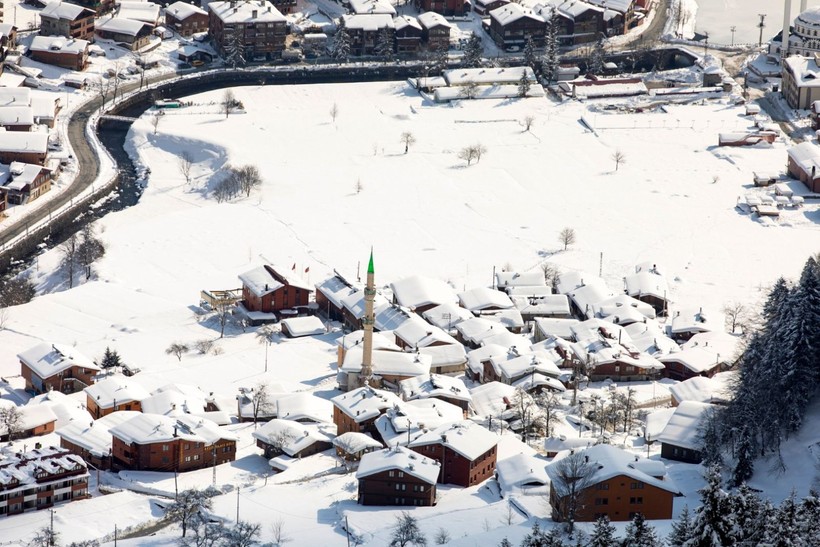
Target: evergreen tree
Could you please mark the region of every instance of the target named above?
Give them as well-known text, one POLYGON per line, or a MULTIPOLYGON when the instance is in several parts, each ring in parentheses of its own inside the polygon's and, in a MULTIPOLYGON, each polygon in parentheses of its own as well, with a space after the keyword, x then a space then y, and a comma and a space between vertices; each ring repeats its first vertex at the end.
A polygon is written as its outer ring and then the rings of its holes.
POLYGON ((706 485, 700 490, 701 506, 697 509, 691 530, 691 534, 683 547, 722 547, 731 544, 731 540, 733 528, 733 516, 731 512, 731 502, 728 495, 721 487, 720 467, 712 465, 706 472, 706 485))
POLYGON ((592 547, 612 547, 617 545, 618 543, 615 536, 615 527, 610 523, 609 518, 605 516, 598 519, 595 524, 587 546, 592 547))
POLYGON ((812 542, 815 544, 820 543, 820 498, 816 492, 812 490, 809 495, 802 500, 798 508, 798 527, 801 536, 811 544, 812 542))
POLYGON ((224 44, 226 64, 234 69, 238 66, 244 66, 246 62, 245 55, 245 47, 243 37, 241 33, 235 30, 226 35, 226 43, 224 44))
POLYGON ((772 547, 795 547, 805 545, 809 545, 802 541, 809 538, 801 538, 798 522, 798 506, 795 499, 795 494, 793 490, 789 497, 784 500, 774 514, 778 529, 775 537, 773 538, 772 547))
POLYGON ((672 530, 667 538, 667 545, 670 547, 683 547, 691 537, 692 525, 693 525, 691 513, 690 512, 688 506, 685 506, 681 514, 676 521, 672 523, 672 530))
POLYGON ((529 92, 531 87, 531 83, 529 79, 526 71, 525 70, 519 80, 518 87, 518 95, 523 98, 526 97, 529 92))
POLYGON ((766 321, 774 319, 779 315, 782 305, 791 290, 788 284, 784 278, 780 276, 773 286, 763 307, 763 316, 766 321))
MULTIPOLYGON (((544 534, 540 547, 564 547, 565 545, 562 539, 561 533, 558 529, 554 528, 548 533, 544 534)), ((580 538, 582 534, 578 533, 578 537, 580 538)))
POLYGON ((762 505, 759 517, 759 523, 762 529, 759 532, 760 545, 767 545, 773 543, 778 535, 779 525, 777 518, 778 516, 778 511, 768 499, 762 505))
POLYGON ((625 532, 626 534, 622 542, 623 547, 661 547, 663 543, 654 527, 646 523, 645 517, 641 513, 637 513, 630 524, 626 528, 625 532))
POLYGON ((383 58, 387 64, 394 60, 393 37, 390 31, 387 27, 385 27, 379 30, 374 48, 374 53, 378 56, 383 58))
POLYGON ((499 545, 499 547, 513 547, 513 545, 509 540, 509 539, 505 537, 505 539, 504 537, 499 545))
POLYGON ((543 534, 540 528, 538 521, 533 524, 531 531, 522 539, 521 547, 540 547, 543 534))
POLYGON ((732 544, 758 545, 762 541, 765 528, 765 521, 762 517, 763 513, 763 504, 756 492, 745 484, 741 484, 731 497, 732 512, 736 518, 736 524, 732 544))
POLYGON ((483 51, 483 46, 481 38, 476 34, 472 34, 465 47, 462 62, 465 67, 472 68, 480 67, 482 63, 483 51))
POLYGON ((721 451, 720 426, 720 411, 716 408, 711 408, 704 412, 698 426, 696 442, 702 455, 702 462, 705 467, 713 465, 723 465, 723 460, 721 451))
POLYGON ((527 37, 523 53, 524 65, 529 67, 536 71, 539 69, 538 64, 538 58, 536 52, 536 48, 535 43, 531 35, 527 37))
POLYGON ((447 46, 443 46, 438 49, 434 50, 435 58, 434 71, 438 72, 442 72, 448 69, 449 63, 449 52, 447 46))
POLYGON ((338 63, 347 63, 351 53, 351 40, 349 32, 344 24, 344 20, 342 20, 335 35, 333 47, 331 50, 330 55, 333 60, 338 63))
POLYGON ((110 369, 110 368, 122 366, 122 362, 120 357, 116 350, 112 351, 109 347, 106 347, 104 354, 102 358, 99 363, 99 366, 104 369, 110 369))
POLYGON ((550 14, 547 21, 545 44, 545 53, 542 58, 541 67, 542 74, 548 85, 555 80, 559 64, 558 39, 559 21, 559 17, 554 6, 550 6, 550 14))
POLYGON ((748 426, 743 426, 739 432, 736 450, 736 456, 737 460, 733 470, 732 481, 735 486, 738 486, 751 478, 753 474, 753 469, 754 455, 752 447, 752 434, 748 426))
POLYGON ((605 47, 603 34, 599 36, 594 46, 589 62, 588 71, 593 74, 599 75, 604 72, 605 56, 605 47))

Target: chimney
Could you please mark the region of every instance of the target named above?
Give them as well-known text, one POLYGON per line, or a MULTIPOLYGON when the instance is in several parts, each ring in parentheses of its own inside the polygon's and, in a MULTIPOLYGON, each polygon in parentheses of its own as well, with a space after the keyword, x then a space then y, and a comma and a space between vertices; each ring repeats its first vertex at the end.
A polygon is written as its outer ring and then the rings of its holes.
POLYGON ((175 439, 178 435, 177 426, 174 426, 174 431, 173 436, 175 439))
POLYGON ((252 10, 252 18, 255 19, 258 17, 258 10, 252 10))

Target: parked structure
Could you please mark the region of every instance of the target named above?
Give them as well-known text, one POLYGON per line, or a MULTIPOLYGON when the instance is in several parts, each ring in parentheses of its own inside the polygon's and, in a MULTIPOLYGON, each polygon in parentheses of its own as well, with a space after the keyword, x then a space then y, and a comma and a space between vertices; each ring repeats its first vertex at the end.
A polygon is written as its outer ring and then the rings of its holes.
POLYGON ((365 505, 406 506, 433 506, 436 502, 436 484, 439 473, 439 466, 437 462, 416 453, 408 449, 398 446, 364 454, 361 458, 356 475, 358 482, 358 504, 365 505))
POLYGON ((93 40, 95 29, 94 23, 96 14, 94 10, 78 5, 67 2, 49 2, 40 13, 40 34, 44 36, 60 36, 83 40, 93 40))

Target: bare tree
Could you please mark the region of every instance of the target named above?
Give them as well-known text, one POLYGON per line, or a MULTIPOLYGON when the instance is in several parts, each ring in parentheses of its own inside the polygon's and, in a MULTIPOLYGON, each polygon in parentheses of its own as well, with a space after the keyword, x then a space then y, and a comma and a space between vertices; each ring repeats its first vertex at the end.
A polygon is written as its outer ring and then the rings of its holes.
POLYGON ((190 152, 186 150, 182 152, 178 158, 178 165, 180 172, 185 179, 187 184, 190 184, 193 164, 193 157, 190 152))
POLYGON ((0 308, 0 330, 4 330, 9 320, 10 313, 7 307, 2 307, 4 308, 0 308))
POLYGON ((79 237, 75 234, 71 234, 59 247, 59 252, 61 256, 61 267, 67 272, 68 278, 69 288, 73 288, 75 270, 78 263, 78 250, 80 243, 79 237))
POLYGON ((259 383, 252 391, 250 398, 254 424, 255 428, 260 415, 264 415, 272 409, 273 403, 268 384, 264 383, 259 383))
POLYGON ((59 545, 60 535, 59 533, 54 531, 52 527, 44 526, 37 531, 32 539, 27 543, 27 547, 54 547, 59 545))
POLYGON ((624 153, 620 150, 616 150, 611 157, 615 164, 615 171, 618 171, 620 165, 626 163, 626 157, 624 153))
POLYGON ((234 169, 235 176, 237 177, 237 182, 239 187, 246 195, 247 198, 253 189, 261 185, 262 181, 261 175, 258 168, 253 165, 245 165, 234 169))
POLYGON ((417 519, 405 511, 401 515, 396 517, 396 522, 393 527, 393 532, 391 538, 390 547, 406 547, 411 545, 418 546, 426 546, 426 538, 418 525, 417 519))
POLYGON ((516 512, 513 508, 512 504, 509 500, 506 506, 506 510, 502 518, 501 517, 501 522, 507 526, 512 526, 516 512))
POLYGON ((232 527, 225 531, 225 538, 231 547, 251 547, 258 544, 258 537, 261 531, 261 525, 250 523, 243 521, 239 521, 232 527))
POLYGON ((410 146, 416 143, 416 139, 414 135, 410 132, 406 131, 407 132, 403 132, 400 138, 400 142, 404 144, 405 148, 403 153, 407 154, 410 146))
POLYGON ((552 431, 554 426, 560 422, 556 411, 561 407, 561 399, 556 393, 549 391, 544 391, 537 397, 536 401, 541 411, 541 418, 540 422, 544 429, 546 437, 552 436, 552 431))
POLYGON ((445 528, 441 527, 437 530, 434 539, 436 545, 443 545, 447 544, 451 539, 451 535, 445 528))
POLYGON ((81 231, 81 240, 77 248, 77 262, 84 268, 86 280, 90 279, 92 272, 91 266, 95 261, 104 256, 106 249, 105 245, 101 239, 96 235, 92 224, 86 224, 81 231))
POLYGON ((178 342, 174 342, 165 350, 166 354, 173 355, 180 361, 183 354, 190 350, 186 344, 178 342))
POLYGON ((569 533, 573 533, 576 516, 583 505, 586 490, 591 484, 593 476, 597 467, 596 463, 590 462, 584 452, 575 452, 554 463, 554 472, 552 476, 550 500, 553 511, 553 517, 560 521, 565 522, 569 533))
POLYGON ((747 314, 747 309, 743 303, 734 301, 725 304, 722 310, 726 317, 727 321, 731 326, 731 332, 735 333, 738 326, 743 327, 747 314))
POLYGON ((476 143, 473 147, 475 151, 476 162, 479 163, 483 155, 487 153, 487 149, 484 145, 480 143, 476 143))
POLYGON ((156 135, 158 128, 160 122, 163 115, 160 110, 152 114, 149 120, 151 125, 153 129, 153 134, 156 135))
POLYGON ((459 91, 459 96, 463 98, 470 99, 474 99, 478 96, 479 87, 476 82, 472 81, 461 87, 459 91))
POLYGON ((17 406, 6 407, 0 408, 0 426, 2 426, 2 430, 0 430, 0 438, 5 436, 10 441, 15 440, 23 431, 22 413, 17 406))
POLYGON ((290 537, 286 535, 285 530, 285 521, 280 518, 274 521, 271 525, 271 528, 273 537, 274 545, 280 546, 292 540, 290 537))
POLYGON ((335 123, 338 115, 339 113, 339 108, 337 103, 334 103, 331 108, 329 112, 333 123, 335 123))
POLYGON ((100 77, 96 84, 93 85, 93 87, 97 92, 100 98, 101 102, 101 107, 104 108, 106 101, 110 88, 110 79, 100 77))
POLYGON ((122 63, 119 61, 115 61, 113 68, 109 69, 109 74, 114 74, 108 79, 113 82, 113 103, 116 103, 120 81, 120 77, 122 68, 122 63))
POLYGON ((356 182, 355 188, 356 194, 359 194, 364 188, 363 183, 362 183, 360 178, 358 178, 356 182))
POLYGON ((202 491, 197 489, 190 489, 180 493, 177 499, 166 508, 166 516, 171 520, 180 524, 182 531, 182 537, 185 538, 188 527, 194 527, 203 522, 205 518, 203 511, 212 509, 212 501, 206 491, 202 491))
POLYGON ((569 227, 565 227, 559 234, 559 241, 563 244, 565 252, 568 247, 576 242, 576 233, 574 229, 569 227))
POLYGON ((221 102, 221 106, 226 119, 229 117, 231 111, 236 104, 236 99, 233 90, 229 88, 224 91, 221 102))
POLYGON ((512 411, 516 420, 520 421, 522 434, 524 442, 527 442, 531 433, 536 433, 540 427, 542 417, 538 406, 532 396, 519 386, 516 390, 511 403, 512 411))
POLYGON ((194 348, 199 354, 204 355, 208 354, 214 346, 214 340, 208 339, 202 339, 194 342, 194 348))
POLYGON ((560 276, 560 272, 557 267, 547 262, 546 262, 541 265, 541 268, 544 274, 545 283, 550 287, 555 288, 556 285, 560 276))
POLYGON ((474 159, 475 159, 476 155, 475 147, 469 146, 460 150, 458 154, 458 158, 466 161, 469 167, 474 159))
POLYGON ((24 304, 30 302, 36 294, 36 288, 32 281, 26 275, 18 275, 18 276, 10 278, 0 284, 0 302, 4 306, 12 306, 24 304))
POLYGON ((535 118, 533 115, 527 115, 521 120, 520 125, 525 128, 524 129, 525 132, 529 132, 533 124, 534 124, 535 118))

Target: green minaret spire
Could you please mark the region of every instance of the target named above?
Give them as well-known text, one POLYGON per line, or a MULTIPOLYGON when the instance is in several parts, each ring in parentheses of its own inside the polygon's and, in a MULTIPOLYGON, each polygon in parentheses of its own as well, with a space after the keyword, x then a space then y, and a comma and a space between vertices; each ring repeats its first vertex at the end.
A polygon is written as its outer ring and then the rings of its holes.
POLYGON ((375 273, 374 269, 373 250, 371 246, 371 251, 370 258, 367 271, 368 274, 373 273, 375 273))

